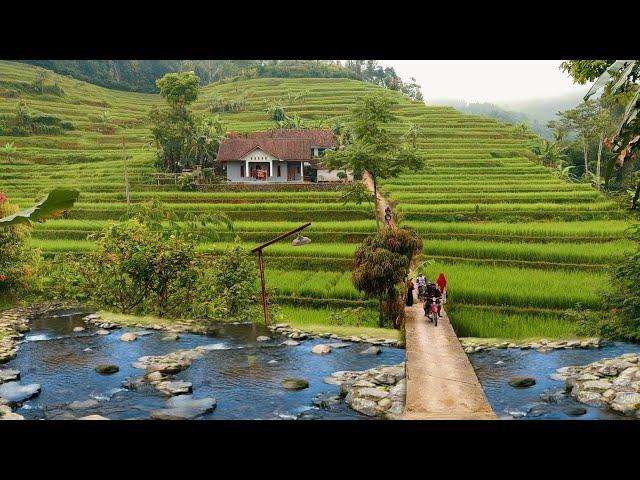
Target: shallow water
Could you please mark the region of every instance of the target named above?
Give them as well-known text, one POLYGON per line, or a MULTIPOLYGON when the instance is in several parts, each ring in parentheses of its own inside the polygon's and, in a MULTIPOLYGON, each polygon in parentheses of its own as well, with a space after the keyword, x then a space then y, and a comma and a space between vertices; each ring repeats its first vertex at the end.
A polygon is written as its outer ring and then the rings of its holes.
POLYGON ((628 352, 640 352, 640 345, 617 342, 611 342, 599 349, 561 349, 543 353, 534 350, 498 349, 470 354, 469 357, 491 405, 498 417, 532 419, 629 419, 614 412, 582 404, 567 396, 555 403, 543 402, 540 395, 564 390, 565 383, 550 379, 549 375, 555 372, 558 368, 571 365, 583 365, 605 358, 615 357, 628 352), (536 384, 530 388, 517 389, 510 386, 507 381, 516 376, 526 376, 535 378, 536 384), (587 414, 577 417, 568 416, 563 410, 569 407, 578 405, 587 408, 587 414))
POLYGON ((22 340, 18 356, 4 367, 20 370, 22 384, 39 383, 43 387, 40 395, 24 403, 16 412, 28 419, 60 419, 97 414, 113 419, 149 419, 149 411, 164 407, 167 398, 151 387, 138 391, 124 390, 121 385, 125 378, 142 376, 144 371, 130 366, 140 356, 165 354, 181 349, 187 349, 202 345, 216 345, 174 378, 193 383, 193 398, 215 397, 218 408, 201 419, 367 419, 342 403, 329 409, 319 409, 313 405, 313 398, 319 393, 338 394, 339 386, 324 384, 323 378, 338 370, 362 370, 383 364, 397 364, 404 360, 405 350, 383 347, 380 355, 362 355, 358 353, 369 345, 355 344, 320 357, 309 352, 314 344, 334 342, 326 339, 307 340, 296 347, 278 346, 285 338, 275 336, 269 342, 255 342, 258 335, 273 335, 265 328, 255 324, 221 325, 214 336, 181 334, 178 341, 160 341, 166 332, 155 332, 138 338, 136 342, 123 342, 118 339, 124 333, 141 329, 122 328, 104 336, 94 334, 97 329, 87 325, 81 320, 85 313, 68 312, 55 316, 47 316, 31 321, 31 329, 22 340), (309 381, 309 388, 299 391, 286 391, 279 384, 286 377, 300 377, 309 381), (71 411, 67 405, 74 400, 83 401, 97 399, 99 407, 71 411), (99 375, 94 369, 100 362, 119 365, 120 371, 112 375, 99 375), (88 327, 84 332, 72 332, 75 326, 88 327))

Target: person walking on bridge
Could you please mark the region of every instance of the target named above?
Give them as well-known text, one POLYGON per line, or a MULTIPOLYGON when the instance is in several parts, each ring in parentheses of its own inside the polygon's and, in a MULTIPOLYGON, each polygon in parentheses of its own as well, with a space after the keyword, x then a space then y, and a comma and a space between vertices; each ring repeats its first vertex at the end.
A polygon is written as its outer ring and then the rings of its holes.
POLYGON ((440 292, 442 296, 442 304, 446 303, 447 294, 447 281, 445 275, 441 272, 438 277, 436 281, 436 283, 440 292))
POLYGON ((413 296, 414 284, 411 278, 409 278, 408 281, 407 285, 406 306, 413 306, 413 296))

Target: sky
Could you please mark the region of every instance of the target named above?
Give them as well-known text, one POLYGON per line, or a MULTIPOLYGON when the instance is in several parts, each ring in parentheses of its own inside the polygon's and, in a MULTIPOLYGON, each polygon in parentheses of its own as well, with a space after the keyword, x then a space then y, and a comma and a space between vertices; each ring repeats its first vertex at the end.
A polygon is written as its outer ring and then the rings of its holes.
POLYGON ((471 102, 487 102, 505 105, 514 102, 536 99, 551 98, 573 93, 586 93, 590 85, 578 85, 566 74, 558 68, 562 60, 386 60, 380 60, 381 65, 393 67, 398 75, 403 79, 416 78, 417 83, 421 85, 423 95, 428 104, 429 99, 456 99, 471 102))

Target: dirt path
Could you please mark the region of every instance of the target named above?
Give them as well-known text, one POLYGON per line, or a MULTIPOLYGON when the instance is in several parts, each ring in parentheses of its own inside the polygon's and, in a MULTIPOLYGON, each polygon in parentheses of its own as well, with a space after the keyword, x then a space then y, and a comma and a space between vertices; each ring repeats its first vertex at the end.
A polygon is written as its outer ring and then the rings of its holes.
MULTIPOLYGON (((402 419, 495 419, 496 415, 491 408, 469 360, 464 352, 444 310, 437 327, 425 320, 422 304, 416 303, 414 296, 414 306, 405 308, 406 324, 406 368, 407 388, 405 409, 402 419)), ((378 191, 378 215, 384 219, 384 210, 387 205, 386 199, 378 191)), ((366 171, 362 180, 373 193, 373 181, 366 171)))

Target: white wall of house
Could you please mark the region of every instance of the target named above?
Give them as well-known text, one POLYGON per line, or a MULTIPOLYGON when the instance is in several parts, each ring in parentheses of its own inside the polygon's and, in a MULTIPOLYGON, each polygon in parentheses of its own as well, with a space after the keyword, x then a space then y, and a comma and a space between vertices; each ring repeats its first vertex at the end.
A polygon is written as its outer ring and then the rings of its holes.
MULTIPOLYGON (((338 182, 342 181, 338 176, 339 170, 317 169, 317 182, 338 182)), ((347 172, 347 181, 353 181, 353 172, 347 172)))
MULTIPOLYGON (((247 162, 243 160, 241 161, 229 161, 225 162, 227 175, 227 180, 234 182, 258 182, 258 180, 252 179, 249 175, 249 170, 246 169, 247 163, 255 164, 259 161, 247 162), (243 165, 245 169, 245 177, 241 176, 241 169, 243 165)), ((273 175, 268 177, 267 178, 267 182, 286 182, 288 173, 288 163, 276 160, 272 160, 273 175), (280 174, 278 177, 278 165, 280 168, 280 174)))

